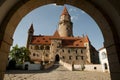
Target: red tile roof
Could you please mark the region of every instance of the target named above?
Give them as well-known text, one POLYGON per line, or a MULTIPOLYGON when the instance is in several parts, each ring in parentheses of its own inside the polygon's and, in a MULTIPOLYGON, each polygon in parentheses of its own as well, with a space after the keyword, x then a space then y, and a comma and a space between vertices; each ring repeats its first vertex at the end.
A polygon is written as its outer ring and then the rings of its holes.
POLYGON ((31 42, 31 44, 36 44, 37 45, 41 44, 50 45, 51 44, 51 40, 49 39, 53 36, 43 36, 39 35, 41 36, 33 36, 31 42))
POLYGON ((70 40, 70 37, 68 41, 68 38, 63 40, 62 41, 62 46, 65 47, 85 47, 84 44, 84 39, 80 38, 74 38, 74 36, 72 40, 72 37, 70 40))
MULTIPOLYGON (((45 36, 42 35, 38 36, 33 36, 31 42, 31 44, 40 45, 50 45, 51 43, 52 38, 54 40, 55 39, 59 40, 57 39, 62 40, 62 47, 83 47, 84 49, 85 45, 84 47, 84 43, 89 41, 88 38, 89 37, 55 37, 55 35, 53 36, 45 36)), ((56 33, 57 33, 57 32, 56 31, 56 33)))

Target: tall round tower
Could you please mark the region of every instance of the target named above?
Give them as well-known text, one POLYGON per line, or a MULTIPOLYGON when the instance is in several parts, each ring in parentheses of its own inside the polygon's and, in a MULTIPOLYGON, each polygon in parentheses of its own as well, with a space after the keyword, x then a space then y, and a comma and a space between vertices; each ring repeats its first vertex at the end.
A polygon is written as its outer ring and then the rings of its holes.
POLYGON ((71 21, 71 16, 70 16, 66 7, 65 6, 60 17, 60 20, 58 26, 58 32, 61 38, 62 37, 72 37, 73 36, 73 32, 72 27, 73 29, 73 23, 71 21))

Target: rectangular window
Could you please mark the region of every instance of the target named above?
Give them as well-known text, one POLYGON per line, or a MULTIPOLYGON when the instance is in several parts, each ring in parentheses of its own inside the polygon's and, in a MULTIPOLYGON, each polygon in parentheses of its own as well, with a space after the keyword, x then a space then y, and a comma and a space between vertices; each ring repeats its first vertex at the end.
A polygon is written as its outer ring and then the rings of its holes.
POLYGON ((81 57, 82 61, 84 58, 82 55, 81 57))
POLYGON ((61 51, 64 52, 64 50, 61 51))
POLYGON ((83 53, 83 50, 81 50, 81 53, 83 53))
POLYGON ((76 52, 77 54, 77 49, 76 52))
POLYGON ((69 60, 73 59, 72 58, 72 56, 69 56, 69 60))
POLYGON ((66 57, 62 56, 63 59, 66 59, 64 58, 66 57))
POLYGON ((70 53, 70 50, 68 50, 68 53, 70 53))
POLYGON ((76 56, 76 60, 78 60, 78 56, 76 56))

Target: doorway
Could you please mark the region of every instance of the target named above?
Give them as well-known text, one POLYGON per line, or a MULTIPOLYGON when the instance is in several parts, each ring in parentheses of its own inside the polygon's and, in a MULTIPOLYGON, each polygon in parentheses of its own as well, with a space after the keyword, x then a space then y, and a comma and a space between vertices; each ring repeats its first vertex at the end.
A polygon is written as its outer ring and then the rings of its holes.
POLYGON ((59 62, 60 59, 58 53, 55 57, 55 62, 59 62))

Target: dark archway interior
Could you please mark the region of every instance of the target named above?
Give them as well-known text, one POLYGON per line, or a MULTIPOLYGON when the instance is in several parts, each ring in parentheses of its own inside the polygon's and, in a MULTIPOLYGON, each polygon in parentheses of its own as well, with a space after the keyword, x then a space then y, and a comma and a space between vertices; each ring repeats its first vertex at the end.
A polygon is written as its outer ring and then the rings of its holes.
POLYGON ((28 70, 28 64, 25 65, 25 70, 28 70))
POLYGON ((58 53, 55 57, 55 62, 59 62, 60 59, 58 53))

